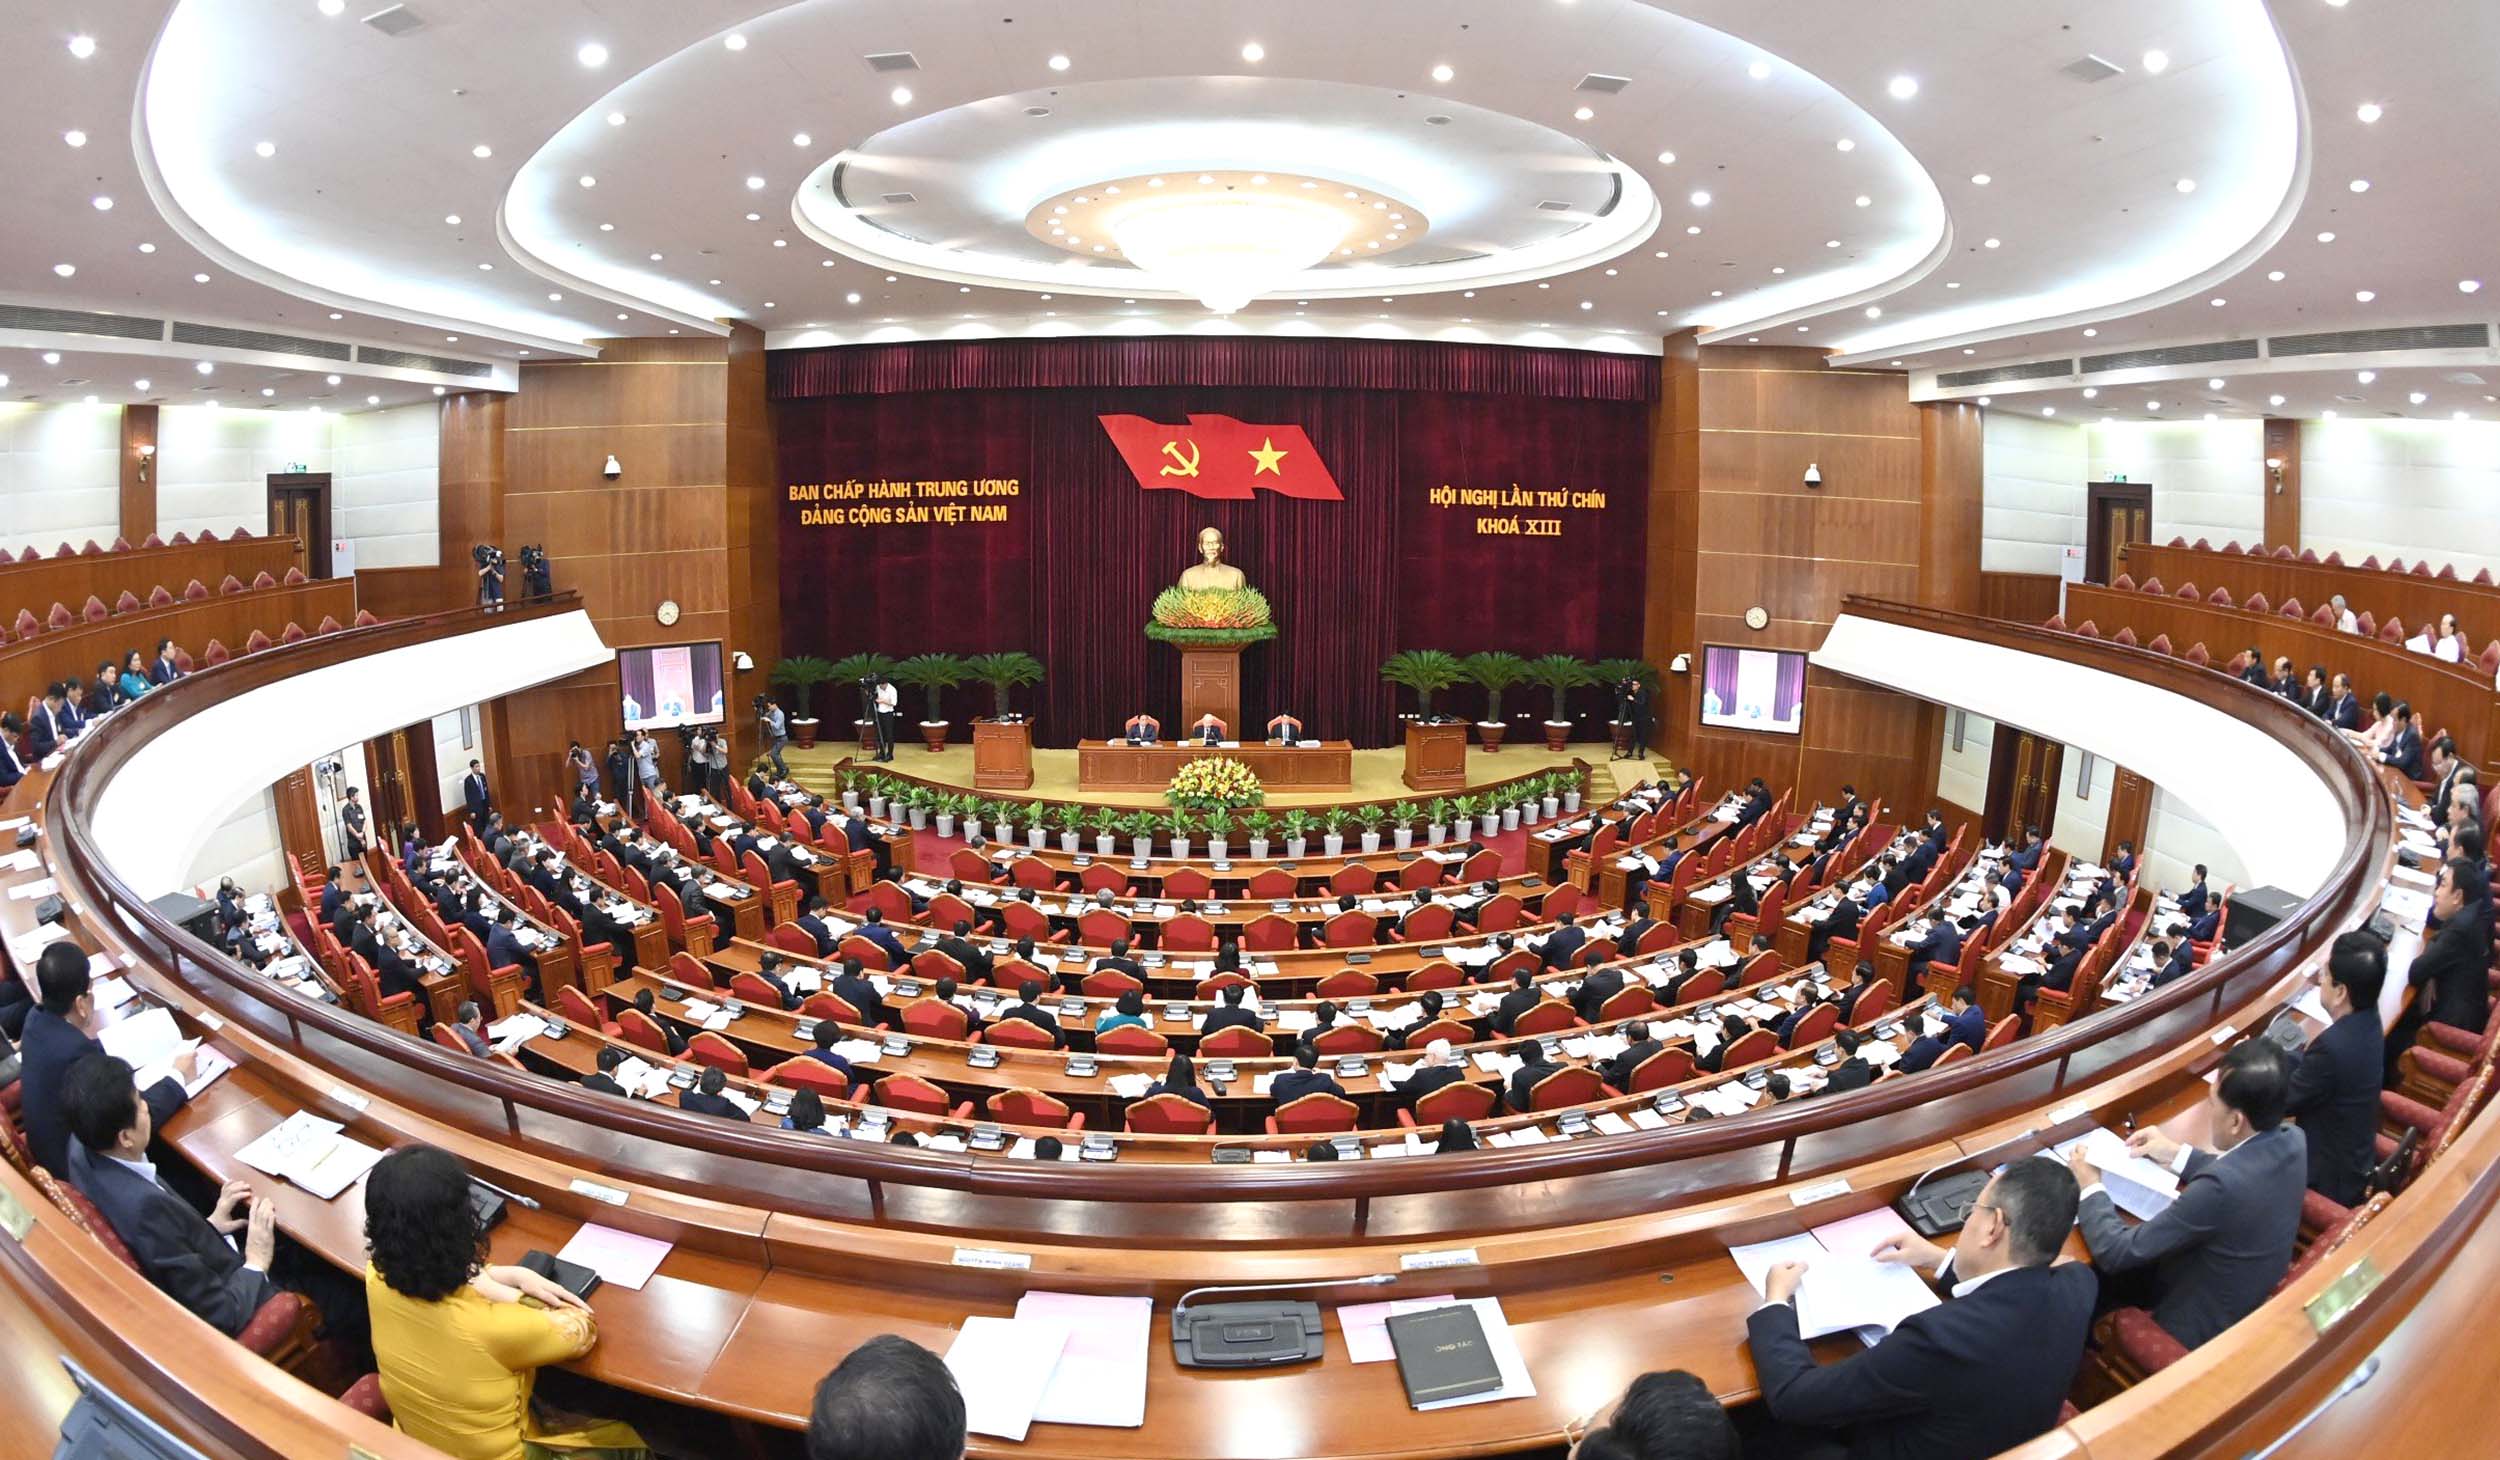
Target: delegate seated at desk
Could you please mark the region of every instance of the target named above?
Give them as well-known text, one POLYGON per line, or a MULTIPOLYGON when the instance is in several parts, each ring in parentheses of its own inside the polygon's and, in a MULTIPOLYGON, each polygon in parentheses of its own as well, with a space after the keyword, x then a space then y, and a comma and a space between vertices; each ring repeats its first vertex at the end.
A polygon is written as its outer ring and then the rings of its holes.
POLYGON ((1229 736, 1229 730, 1223 721, 1209 713, 1203 715, 1191 726, 1191 739, 1200 746, 1217 746, 1229 736))
POLYGON ((1297 743, 1303 738, 1304 728, 1301 720, 1289 713, 1281 713, 1272 717, 1266 727, 1268 744, 1281 745, 1297 743))
POLYGON ((1154 744, 1160 737, 1160 722, 1150 715, 1138 714, 1123 723, 1122 738, 1125 743, 1134 746, 1154 744))

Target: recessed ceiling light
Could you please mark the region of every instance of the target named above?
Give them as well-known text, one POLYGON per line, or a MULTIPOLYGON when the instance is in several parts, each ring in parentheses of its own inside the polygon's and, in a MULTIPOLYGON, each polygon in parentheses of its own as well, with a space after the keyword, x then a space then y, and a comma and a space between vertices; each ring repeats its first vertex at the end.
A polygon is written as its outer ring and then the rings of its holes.
POLYGON ((597 180, 594 175, 584 174, 577 178, 577 182, 580 187, 585 189, 594 188, 597 184, 597 180))
POLYGON ((808 133, 803 131, 793 135, 791 140, 794 147, 806 148, 812 145, 812 136, 808 133))
POLYGON ((331 386, 338 386, 341 382, 341 377, 337 374, 330 374, 325 377, 325 383, 331 386))
POLYGON ((92 36, 81 34, 71 37, 67 44, 70 54, 79 59, 88 59, 94 55, 98 45, 92 36))
POLYGON ((317 7, 321 14, 334 18, 344 12, 345 6, 345 0, 318 0, 317 7))
POLYGON ((493 150, 490 145, 482 143, 472 147, 472 156, 482 160, 489 158, 493 155, 493 150))
POLYGON ((1810 331, 1810 326, 1806 325, 1800 325, 1796 327, 1797 332, 1803 333, 1810 331))
POLYGON ((1061 72, 1067 71, 1072 63, 1069 57, 1063 54, 1054 54, 1048 58, 1046 63, 1051 70, 1061 72))
POLYGON ((766 185, 766 180, 763 176, 751 175, 745 179, 745 186, 750 190, 762 190, 766 185))
POLYGON ((750 212, 744 215, 745 221, 754 222, 760 221, 762 214, 755 212, 750 212))
POLYGON ((2082 392, 2083 399, 2093 399, 2097 398, 2098 392, 2097 387, 2085 387, 2082 392))
POLYGON ((1657 153, 1657 160, 1662 165, 1673 165, 1676 161, 1676 155, 1672 150, 1657 153))
POLYGON ((1872 201, 1871 196, 1860 194, 1854 200, 1855 206, 1863 208, 1870 206, 1872 201))
POLYGON ((629 318, 628 314, 620 312, 615 316, 619 321, 623 321, 629 318))
POLYGON ((487 262, 482 262, 478 265, 479 271, 492 271, 493 265, 487 262))
POLYGON ((561 302, 563 295, 559 292, 550 291, 546 297, 551 302, 561 302))
POLYGON ((590 42, 580 46, 576 53, 579 64, 587 68, 597 68, 604 65, 610 56, 607 49, 602 43, 590 42))
POLYGON ((2001 245, 2001 240, 1995 237, 1989 237, 1983 240, 1983 246, 1989 249, 1998 249, 2001 245))
POLYGON ((75 265, 65 262, 53 265, 53 271, 58 277, 67 278, 74 276, 76 272, 75 265))
POLYGON ((1688 200, 1694 207, 1708 207, 1711 201, 1711 194, 1705 190, 1696 190, 1689 194, 1688 200))
POLYGON ((2337 235, 2332 231, 2321 231, 2316 236, 2316 241, 2321 244, 2330 244, 2336 240, 2337 235))
POLYGON ((1588 310, 1593 309, 1593 301, 1584 300, 1579 302, 1579 307, 1583 310, 1588 310))
POLYGON ((599 230, 603 232, 614 231, 614 223, 604 222, 599 225, 599 230))
POLYGON ((2366 303, 2374 301, 2375 297, 2374 291, 2363 289, 2355 292, 2354 298, 2359 302, 2366 303))
POLYGON ((460 337, 456 335, 446 335, 445 339, 447 343, 459 343, 460 337))
POLYGON ((1715 289, 1710 292, 1710 297, 1715 298, 1723 297, 1724 291, 1715 289))
POLYGON ((2276 407, 2280 407, 2286 403, 2286 397, 2280 394, 2273 394, 2268 397, 2270 406, 2276 407))
POLYGON ((2476 279, 2464 279, 2457 282, 2457 289, 2462 293, 2471 294, 2479 291, 2482 286, 2480 281, 2476 279))
POLYGON ((1971 356, 1976 354, 1976 347, 1964 347, 1962 353, 1966 356, 1971 356))
POLYGON ((275 397, 276 392, 274 387, 263 387, 259 393, 265 398, 275 397))
POLYGON ((1843 137, 1836 141, 1836 150, 1846 153, 1855 150, 1856 144, 1853 138, 1843 137))
POLYGON ((1698 235, 1702 233, 1702 228, 1698 225, 1688 225, 1685 231, 1689 235, 1698 235))
POLYGON ((1972 175, 1971 182, 1978 186, 1988 186, 1992 181, 1992 175, 1983 172, 1972 175))
POLYGON ((334 311, 329 313, 328 318, 335 321, 343 319, 343 314, 339 312, 334 311))
POLYGON ((1963 285, 1958 281, 1948 281, 1944 287, 1949 290, 1954 290, 1959 289, 1963 285))
POLYGON ((368 405, 379 405, 381 401, 381 397, 377 394, 371 394, 366 398, 368 405))
POLYGON ((1430 73, 1434 81, 1444 83, 1451 81, 1454 77, 1454 70, 1450 65, 1443 63, 1434 65, 1430 73))
POLYGON ((2377 377, 2375 370, 2365 369, 2357 372, 2356 377, 2359 383, 2366 385, 2373 383, 2377 377))
POLYGON ((61 358, 60 352, 54 351, 45 353, 40 357, 45 365, 59 365, 61 358))
POLYGON ((1841 241, 1837 239, 1831 239, 1826 241, 1825 247, 1828 249, 1838 249, 1841 245, 1841 241))
POLYGON ((2219 377, 2214 377, 2207 380, 2207 389, 2218 391, 2225 387, 2226 381, 2219 377))
POLYGON ((446 214, 444 220, 445 223, 450 226, 459 226, 462 221, 461 215, 455 214, 446 214))
POLYGON ((1575 109, 1574 115, 1575 119, 1584 122, 1593 119, 1594 113, 1592 108, 1584 105, 1575 109))
MULTIPOLYGON (((1463 292, 1462 297, 1469 299, 1476 297, 1476 291, 1469 290, 1463 292)), ((1307 301, 1301 301, 1299 302, 1307 303, 1307 301)))
POLYGON ((1767 61, 1755 60, 1747 67, 1747 73, 1750 78, 1756 80, 1766 79, 1771 73, 1771 67, 1767 61))
POLYGON ((1546 290, 1551 288, 1550 282, 1540 282, 1535 286, 1541 290, 1546 290))
POLYGON ((662 261, 663 255, 658 252, 653 252, 648 255, 649 260, 655 262, 662 261))
POLYGON ((2382 118, 2383 112, 2381 105, 2374 102, 2365 102, 2358 107, 2356 113, 2358 120, 2365 124, 2373 124, 2382 118))
POLYGON ((1776 276, 1784 275, 1787 271, 1784 266, 1775 266, 1771 269, 1771 273, 1776 276))
POLYGON ((2321 412, 2321 418, 2329 420, 2337 418, 2338 413, 2332 409, 2326 409, 2321 412))
POLYGON ((1263 45, 1254 41, 1244 45, 1240 53, 1243 60, 1247 62, 1256 63, 1262 61, 1266 54, 1263 45))
POLYGON ((829 268, 835 266, 836 261, 832 259, 824 259, 820 261, 820 267, 825 267, 829 268))
POLYGON ((1881 317, 1883 312, 1879 306, 1869 306, 1864 311, 1865 317, 1869 319, 1877 319, 1881 317))
MULTIPOLYGON (((443 397, 446 393, 446 388, 442 386, 438 385, 432 388, 432 394, 436 397, 443 397)), ((213 405, 217 403, 213 401, 209 403, 213 405)))
POLYGON ((2056 413, 2056 408, 2053 406, 2043 406, 2040 413, 2045 417, 2053 417, 2056 413))
POLYGON ((2167 53, 2157 48, 2143 52, 2141 63, 2147 74, 2157 75, 2165 71, 2171 63, 2167 53))
POLYGON ((2367 179, 2355 178, 2348 183, 2348 190, 2356 194, 2365 193, 2369 190, 2371 185, 2367 179))
POLYGON ((91 201, 94 208, 99 211, 110 211, 114 205, 114 201, 110 196, 102 195, 97 195, 91 201))
POLYGON ((725 49, 735 52, 745 50, 748 44, 746 36, 739 32, 731 32, 723 37, 723 42, 725 49))
POLYGON ((2286 276, 2284 271, 2280 270, 2273 270, 2268 273, 2267 277, 2270 282, 2281 282, 2286 276))
POLYGON ((256 154, 264 159, 274 157, 277 149, 273 141, 263 140, 255 144, 254 150, 256 154))
POLYGON ((2097 337, 2098 332, 2097 328, 2088 327, 2082 331, 2083 336, 2087 338, 2097 337))
POLYGON ((605 117, 606 123, 612 127, 624 125, 627 119, 626 114, 620 111, 611 111, 605 117))
POLYGON ((73 148, 79 148, 85 146, 87 141, 87 134, 82 130, 72 129, 62 134, 65 144, 73 148))
POLYGON ((2146 408, 2148 411, 2157 412, 2162 409, 2162 402, 2155 400, 2146 402, 2146 408))
POLYGON ((773 240, 773 246, 777 248, 786 248, 789 241, 785 238, 777 238, 773 240))
POLYGON ((1904 74, 1893 77, 1888 84, 1888 92, 1895 100, 1906 100, 1915 97, 1919 91, 1919 83, 1915 77, 1904 74))
POLYGON ((2428 398, 2426 393, 2418 391, 2409 393, 2408 398, 2409 403, 2417 407, 2427 402, 2428 398))
POLYGON ((2182 194, 2194 193, 2197 185, 2194 179, 2184 177, 2177 180, 2174 185, 2176 191, 2182 194))
POLYGON ((2213 307, 2224 307, 2227 303, 2227 299, 2222 297, 2215 297, 2209 300, 2209 305, 2213 307))
POLYGON ((900 106, 910 104, 914 95, 908 87, 896 86, 890 94, 893 104, 900 106))
POLYGON ((195 363, 195 371, 203 376, 213 374, 215 367, 213 362, 203 360, 195 363))
POLYGON ((1992 404, 1992 397, 1983 395, 1976 399, 1976 404, 1984 407, 1992 404))
POLYGON ((856 305, 861 302, 862 296, 856 292, 851 292, 846 294, 845 299, 847 304, 856 305))

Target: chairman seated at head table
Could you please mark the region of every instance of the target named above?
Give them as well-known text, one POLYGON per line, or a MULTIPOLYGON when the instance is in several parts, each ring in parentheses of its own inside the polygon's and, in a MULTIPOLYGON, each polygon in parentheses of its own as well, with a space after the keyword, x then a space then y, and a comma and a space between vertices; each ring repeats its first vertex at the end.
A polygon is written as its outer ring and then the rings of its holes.
POLYGON ((1123 724, 1122 738, 1130 744, 1151 744, 1160 738, 1160 721, 1151 715, 1141 713, 1131 717, 1123 724))

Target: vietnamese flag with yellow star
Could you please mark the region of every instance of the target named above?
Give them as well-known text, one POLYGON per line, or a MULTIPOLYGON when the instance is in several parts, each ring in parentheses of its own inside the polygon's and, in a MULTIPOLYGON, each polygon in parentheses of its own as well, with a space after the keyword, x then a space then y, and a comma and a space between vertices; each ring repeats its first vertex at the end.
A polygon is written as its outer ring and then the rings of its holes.
POLYGON ((1185 425, 1168 425, 1125 413, 1097 417, 1143 489, 1179 489, 1199 498, 1241 500, 1267 489, 1295 499, 1344 501, 1339 486, 1300 426, 1244 423, 1230 416, 1190 414, 1185 425))

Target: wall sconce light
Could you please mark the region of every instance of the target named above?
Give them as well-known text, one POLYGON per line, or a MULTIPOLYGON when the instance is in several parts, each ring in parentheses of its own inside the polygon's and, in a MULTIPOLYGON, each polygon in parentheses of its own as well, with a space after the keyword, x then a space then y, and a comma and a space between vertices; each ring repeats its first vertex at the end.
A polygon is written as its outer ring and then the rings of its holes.
POLYGON ((1821 484, 1823 479, 1818 464, 1810 462, 1803 474, 1803 484, 1808 488, 1818 488, 1821 484))
POLYGON ((603 477, 612 482, 620 478, 622 473, 622 468, 618 459, 612 452, 606 455, 602 470, 603 477))
POLYGON ((136 448, 138 459, 137 481, 144 486, 150 479, 150 470, 156 450, 154 443, 139 443, 136 448))
POLYGON ((1680 674, 1690 673, 1690 654, 1680 653, 1672 657, 1668 667, 1671 673, 1680 674))
POLYGON ((732 658, 732 664, 735 671, 740 673, 751 672, 755 667, 754 660, 747 651, 734 651, 732 658))
POLYGON ((2273 494, 2281 494, 2284 487, 2284 462, 2279 458, 2269 457, 2264 462, 2273 494))

